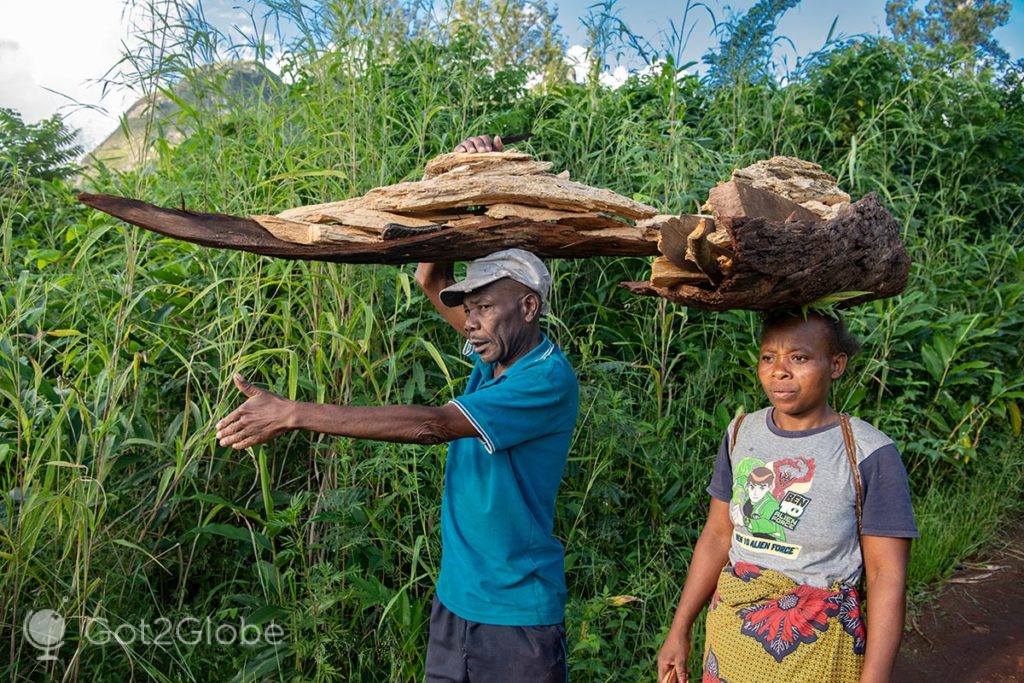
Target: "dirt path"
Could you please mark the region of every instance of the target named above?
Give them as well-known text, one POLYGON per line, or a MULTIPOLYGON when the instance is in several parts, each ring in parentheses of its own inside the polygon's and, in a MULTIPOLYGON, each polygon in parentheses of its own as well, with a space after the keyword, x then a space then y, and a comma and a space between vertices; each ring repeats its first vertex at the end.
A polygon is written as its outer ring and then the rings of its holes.
POLYGON ((916 619, 916 630, 905 636, 893 679, 896 683, 993 682, 1024 682, 1024 531, 1020 527, 1003 548, 987 553, 983 562, 967 564, 955 573, 948 583, 916 619))

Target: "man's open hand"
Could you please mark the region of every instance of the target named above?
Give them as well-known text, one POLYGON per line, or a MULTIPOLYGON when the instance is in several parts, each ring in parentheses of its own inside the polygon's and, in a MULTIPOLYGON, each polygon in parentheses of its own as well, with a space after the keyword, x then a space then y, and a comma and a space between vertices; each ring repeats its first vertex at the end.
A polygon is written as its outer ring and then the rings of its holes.
POLYGON ((290 420, 294 406, 294 402, 252 385, 240 373, 236 373, 233 378, 238 389, 248 397, 246 401, 227 416, 216 424, 216 436, 220 445, 238 450, 266 442, 291 429, 290 420))
POLYGON ((491 152, 499 152, 503 150, 503 145, 499 136, 481 135, 483 136, 473 136, 467 138, 454 148, 454 152, 470 153, 491 152))

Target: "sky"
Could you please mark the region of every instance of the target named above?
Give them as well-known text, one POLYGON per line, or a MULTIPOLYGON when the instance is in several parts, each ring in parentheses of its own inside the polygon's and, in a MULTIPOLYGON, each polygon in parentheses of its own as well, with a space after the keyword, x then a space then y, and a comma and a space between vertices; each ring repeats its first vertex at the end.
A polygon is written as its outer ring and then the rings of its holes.
MULTIPOLYGON (((27 122, 35 122, 60 110, 80 133, 82 142, 89 150, 117 127, 119 117, 137 97, 134 93, 109 89, 105 92, 100 80, 119 59, 126 41, 131 41, 128 28, 134 19, 130 3, 120 0, 0 0, 0 106, 17 110, 27 122)), ((805 0, 783 17, 777 32, 793 41, 794 48, 780 48, 790 64, 796 57, 821 47, 832 23, 836 19, 836 34, 885 33, 884 0, 805 0)), ((681 22, 685 0, 619 0, 617 17, 657 47, 663 46, 672 24, 681 22)), ((596 0, 554 0, 571 55, 579 59, 586 34, 582 21, 596 0)), ((717 43, 711 32, 712 22, 704 10, 692 10, 687 24, 694 28, 681 59, 698 61, 705 51, 717 43)), ((1013 58, 1024 56, 1024 0, 1014 0, 1010 23, 995 34, 1013 58)), ((203 0, 206 16, 215 24, 226 28, 245 16, 244 10, 254 0, 203 0)), ((719 20, 728 16, 729 6, 739 13, 750 7, 755 0, 704 0, 719 20)), ((622 66, 606 80, 613 84, 626 74, 622 66)))
MULTIPOLYGON (((792 40, 798 52, 788 51, 794 57, 820 48, 825 40, 833 20, 837 20, 835 35, 888 34, 885 23, 885 0, 804 0, 782 16, 777 33, 792 40)), ((679 22, 687 0, 627 0, 618 4, 620 17, 633 32, 642 34, 657 45, 659 37, 669 30, 669 21, 679 22)), ((559 21, 570 45, 584 43, 586 34, 580 20, 598 0, 555 0, 559 10, 559 21)), ((1013 0, 1010 22, 995 33, 996 37, 1013 58, 1024 56, 1024 0, 1013 0)), ((687 60, 699 60, 707 49, 718 44, 711 32, 712 23, 705 10, 693 9, 688 20, 695 26, 686 52, 687 60)), ((729 7, 740 14, 754 4, 754 0, 734 0, 730 2, 711 1, 705 1, 720 22, 729 17, 729 7)), ((924 0, 918 0, 918 6, 924 6, 924 0)))

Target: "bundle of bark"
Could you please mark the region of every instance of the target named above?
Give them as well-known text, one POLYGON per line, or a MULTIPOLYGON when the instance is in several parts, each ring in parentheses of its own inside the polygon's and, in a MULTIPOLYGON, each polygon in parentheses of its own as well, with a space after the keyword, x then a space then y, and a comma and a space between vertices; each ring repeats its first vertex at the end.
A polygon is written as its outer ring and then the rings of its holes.
POLYGON ((742 308, 755 310, 810 304, 830 296, 845 306, 872 299, 895 295, 904 289, 909 269, 909 258, 899 238, 899 226, 873 193, 851 205, 850 198, 819 165, 790 157, 776 157, 733 172, 731 179, 713 188, 699 215, 659 216, 659 256, 654 259, 650 281, 622 283, 636 294, 658 296, 696 307, 715 310, 742 308))
POLYGON ((759 309, 806 304, 838 292, 858 291, 846 304, 899 293, 905 284, 909 260, 899 238, 899 227, 873 194, 850 205, 850 198, 819 166, 793 158, 777 157, 734 172, 732 179, 713 189, 701 215, 658 215, 654 208, 605 189, 591 187, 552 172, 552 164, 514 150, 500 152, 443 154, 427 163, 423 179, 374 189, 360 197, 291 209, 276 215, 241 217, 160 207, 130 198, 88 194, 79 194, 80 201, 131 223, 168 236, 208 246, 242 250, 282 258, 358 263, 395 263, 467 260, 515 246, 549 258, 656 255, 651 281, 622 283, 631 291, 710 309, 746 308, 759 309))
POLYGON ((161 208, 131 199, 101 195, 79 195, 82 202, 155 232, 210 246, 239 249, 280 257, 341 262, 394 263, 472 259, 505 248, 517 247, 530 250, 542 257, 577 257, 657 254, 658 225, 654 208, 605 189, 596 188, 571 180, 566 173, 551 173, 552 164, 514 150, 501 152, 443 154, 427 163, 423 179, 373 189, 364 195, 346 200, 294 208, 275 215, 256 215, 245 218, 161 208))

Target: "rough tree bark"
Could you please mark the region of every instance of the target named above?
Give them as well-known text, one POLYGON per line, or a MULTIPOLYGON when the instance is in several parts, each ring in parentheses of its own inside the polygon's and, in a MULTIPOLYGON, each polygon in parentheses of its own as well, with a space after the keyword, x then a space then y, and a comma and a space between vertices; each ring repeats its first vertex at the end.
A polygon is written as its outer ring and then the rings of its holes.
POLYGON ((480 215, 439 229, 396 226, 400 230, 386 231, 383 240, 364 243, 332 244, 328 242, 306 244, 278 239, 254 219, 220 214, 200 213, 159 207, 129 198, 82 193, 78 198, 87 205, 138 226, 168 236, 206 246, 239 250, 288 259, 354 263, 404 263, 422 261, 451 261, 477 258, 502 249, 515 247, 527 249, 544 258, 572 258, 598 256, 652 256, 657 254, 658 227, 653 220, 634 226, 623 223, 621 227, 596 230, 578 228, 568 224, 546 223, 539 228, 537 222, 513 217, 499 220, 480 215), (402 235, 389 240, 391 234, 402 235))
POLYGON ((627 282, 622 285, 632 293, 661 297, 691 306, 712 310, 743 309, 763 310, 778 307, 806 305, 831 294, 856 291, 865 293, 840 302, 840 306, 896 295, 903 290, 908 276, 910 260, 899 238, 899 225, 873 193, 843 209, 830 221, 769 222, 761 218, 740 218, 722 217, 716 220, 730 232, 733 248, 732 264, 714 290, 683 284, 673 288, 657 287, 648 282, 627 282))

